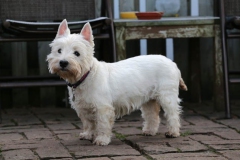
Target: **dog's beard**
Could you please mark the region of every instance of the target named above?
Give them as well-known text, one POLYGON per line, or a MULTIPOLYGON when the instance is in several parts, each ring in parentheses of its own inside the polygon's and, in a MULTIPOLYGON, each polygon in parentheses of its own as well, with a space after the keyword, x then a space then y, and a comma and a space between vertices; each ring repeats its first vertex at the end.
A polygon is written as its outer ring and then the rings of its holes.
POLYGON ((80 79, 81 77, 82 68, 81 67, 76 61, 72 60, 68 60, 69 64, 66 68, 62 69, 59 65, 59 60, 55 59, 49 59, 49 69, 52 74, 56 74, 58 75, 65 80, 71 83, 74 83, 80 79))

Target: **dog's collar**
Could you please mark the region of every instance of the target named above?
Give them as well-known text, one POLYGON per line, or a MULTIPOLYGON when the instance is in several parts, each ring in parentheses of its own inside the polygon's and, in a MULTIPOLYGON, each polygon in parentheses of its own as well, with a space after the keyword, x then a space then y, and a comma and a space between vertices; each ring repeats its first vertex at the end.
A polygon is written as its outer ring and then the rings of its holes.
POLYGON ((90 70, 82 76, 80 80, 73 84, 69 83, 67 83, 68 86, 74 89, 78 87, 87 77, 90 72, 90 70))

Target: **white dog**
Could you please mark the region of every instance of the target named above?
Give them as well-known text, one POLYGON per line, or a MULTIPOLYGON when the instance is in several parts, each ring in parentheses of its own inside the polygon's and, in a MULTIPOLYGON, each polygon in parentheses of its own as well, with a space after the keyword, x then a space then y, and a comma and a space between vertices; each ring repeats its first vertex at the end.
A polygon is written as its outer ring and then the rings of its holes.
POLYGON ((181 77, 181 73, 175 63, 163 56, 159 55, 140 56, 121 61, 114 63, 99 62, 94 56, 94 45, 92 31, 91 27, 89 23, 85 24, 80 34, 71 34, 66 20, 63 20, 59 27, 56 37, 50 45, 52 50, 47 59, 49 65, 49 69, 52 74, 57 74, 68 83, 69 97, 71 105, 76 111, 83 124, 83 132, 79 134, 81 139, 93 140, 93 143, 99 145, 107 145, 111 142, 112 128, 116 118, 128 114, 134 110, 141 109, 144 120, 143 127, 143 134, 148 135, 154 135, 157 133, 160 121, 159 113, 161 106, 165 113, 168 125, 168 131, 165 135, 170 138, 179 136, 181 106, 179 106, 180 100, 178 97, 179 89, 188 90, 181 77))

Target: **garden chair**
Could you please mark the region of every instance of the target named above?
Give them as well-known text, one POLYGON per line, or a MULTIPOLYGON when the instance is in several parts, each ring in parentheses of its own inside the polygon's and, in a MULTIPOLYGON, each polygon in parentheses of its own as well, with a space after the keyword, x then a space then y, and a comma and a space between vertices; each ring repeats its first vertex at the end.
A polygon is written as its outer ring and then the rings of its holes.
MULTIPOLYGON (((112 12, 110 0, 101 0, 101 7, 100 16, 96 18, 95 5, 95 0, 69 0, 65 1, 57 0, 8 0, 0 0, 0 42, 18 42, 23 41, 27 42, 32 41, 51 41, 55 38, 59 24, 63 19, 67 19, 71 33, 80 33, 82 26, 89 21, 92 27, 95 39, 109 39, 111 43, 111 54, 109 54, 112 62, 116 61, 115 37, 114 32, 114 28, 112 18, 112 12)), ((3 88, 32 87, 36 87, 59 86, 66 85, 64 81, 55 76, 43 76, 38 75, 34 76, 14 77, 10 76, 4 77, 0 75, 0 90, 3 88)), ((1 122, 1 113, 0 115, 0 124, 1 122)), ((0 113, 1 111, 1 103, 0 105, 0 113)))
POLYGON ((230 39, 236 38, 240 38, 240 1, 238 0, 220 0, 219 3, 220 7, 219 11, 220 11, 221 26, 222 42, 223 62, 223 66, 225 94, 225 108, 226 118, 231 118, 231 112, 230 101, 229 94, 230 96, 229 89, 229 85, 235 83, 240 83, 240 77, 237 76, 240 75, 240 71, 233 71, 229 70, 229 64, 228 41, 230 39))

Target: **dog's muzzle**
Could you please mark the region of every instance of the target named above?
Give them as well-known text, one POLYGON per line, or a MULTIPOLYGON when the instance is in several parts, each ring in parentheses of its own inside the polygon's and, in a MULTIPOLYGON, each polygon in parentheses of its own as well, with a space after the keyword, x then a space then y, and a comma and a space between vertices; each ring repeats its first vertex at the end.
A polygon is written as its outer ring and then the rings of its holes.
POLYGON ((69 62, 65 60, 61 60, 59 63, 60 67, 63 69, 67 67, 69 63, 67 63, 69 62))

